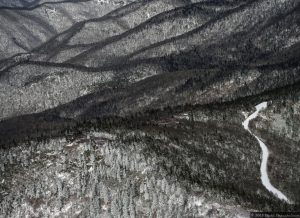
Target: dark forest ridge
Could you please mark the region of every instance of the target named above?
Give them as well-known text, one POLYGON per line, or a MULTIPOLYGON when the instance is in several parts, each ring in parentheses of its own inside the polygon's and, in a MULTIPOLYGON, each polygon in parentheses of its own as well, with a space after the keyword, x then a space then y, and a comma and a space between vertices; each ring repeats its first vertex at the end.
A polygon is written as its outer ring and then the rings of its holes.
MULTIPOLYGON (((0 84, 2 102, 11 102, 3 105, 1 119, 12 116, 43 111, 72 101, 87 94, 100 93, 98 104, 109 100, 111 105, 119 104, 119 93, 130 102, 142 100, 133 90, 141 81, 163 80, 165 73, 178 72, 173 74, 173 83, 165 86, 165 90, 147 84, 143 89, 144 95, 155 95, 156 89, 158 95, 153 102, 149 102, 139 108, 132 108, 127 112, 137 112, 146 107, 155 109, 161 105, 183 105, 192 102, 196 104, 230 100, 295 83, 299 78, 299 43, 297 39, 299 32, 299 1, 257 1, 174 1, 148 0, 128 2, 121 6, 117 1, 89 1, 70 4, 56 4, 51 8, 42 5, 29 12, 8 11, 4 10, 1 16, 8 21, 3 22, 2 41, 3 53, 8 54, 6 46, 10 47, 9 51, 27 52, 23 55, 17 55, 2 62, 0 84), (114 90, 109 95, 101 96, 102 89, 114 90), (57 22, 67 16, 70 22, 57 22), (162 103, 173 96, 174 102, 162 103), (212 84, 220 86, 220 88, 211 88, 212 84), (22 22, 14 22, 22 16, 22 22), (180 87, 185 87, 179 95, 180 87), (221 89, 223 93, 221 97, 218 93, 221 89), (51 9, 51 14, 44 13, 51 9), (85 9, 89 14, 82 14, 85 9), (19 31, 12 31, 15 27, 19 31), (19 101, 23 102, 20 108, 19 101), (34 25, 34 30, 29 26, 34 25), (186 96, 190 96, 186 102, 186 96), (34 95, 34 99, 29 98, 34 95)), ((126 113, 127 109, 121 106, 123 112, 117 109, 116 113, 126 113)))

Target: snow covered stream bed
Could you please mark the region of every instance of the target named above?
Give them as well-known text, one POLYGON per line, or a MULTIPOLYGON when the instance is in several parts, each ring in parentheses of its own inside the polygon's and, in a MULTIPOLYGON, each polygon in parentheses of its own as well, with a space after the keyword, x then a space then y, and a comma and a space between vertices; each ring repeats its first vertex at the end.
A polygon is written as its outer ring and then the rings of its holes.
POLYGON ((266 188, 269 191, 274 194, 278 198, 287 202, 290 203, 289 199, 279 190, 272 185, 268 176, 267 168, 269 153, 268 147, 266 145, 259 137, 252 133, 252 132, 249 128, 249 122, 254 119, 258 116, 259 112, 267 108, 268 105, 266 101, 256 106, 256 111, 246 118, 246 119, 242 124, 247 131, 256 138, 257 142, 258 141, 262 151, 262 158, 260 170, 262 183, 266 188))

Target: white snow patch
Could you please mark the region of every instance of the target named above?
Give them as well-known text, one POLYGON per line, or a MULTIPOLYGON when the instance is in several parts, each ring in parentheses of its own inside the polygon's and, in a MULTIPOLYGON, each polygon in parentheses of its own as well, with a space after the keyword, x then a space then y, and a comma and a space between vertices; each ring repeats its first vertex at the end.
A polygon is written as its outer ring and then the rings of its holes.
POLYGON ((67 173, 57 173, 57 177, 63 180, 66 180, 69 176, 69 174, 67 173))
POLYGON ((69 203, 65 205, 62 209, 63 214, 64 213, 68 212, 71 208, 72 206, 72 202, 69 202, 69 203))
POLYGON ((71 143, 66 145, 66 147, 72 147, 74 144, 74 142, 71 143))
POLYGON ((89 135, 91 135, 95 137, 102 138, 111 139, 111 140, 116 138, 117 137, 113 134, 111 134, 103 132, 93 132, 89 135))

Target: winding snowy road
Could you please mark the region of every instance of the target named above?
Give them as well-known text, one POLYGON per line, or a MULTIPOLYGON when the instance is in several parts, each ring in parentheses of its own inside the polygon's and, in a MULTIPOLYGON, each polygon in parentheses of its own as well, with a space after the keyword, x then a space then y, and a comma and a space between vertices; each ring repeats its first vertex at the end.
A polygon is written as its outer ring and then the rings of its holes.
POLYGON ((264 102, 256 106, 256 111, 248 117, 247 118, 242 124, 247 131, 256 138, 257 142, 258 141, 262 151, 262 157, 261 168, 260 166, 262 184, 266 187, 266 189, 272 193, 281 200, 283 200, 289 203, 290 203, 289 199, 279 190, 274 187, 270 182, 268 175, 267 168, 267 164, 269 155, 269 151, 267 147, 263 141, 258 137, 252 133, 252 132, 249 128, 249 122, 257 117, 260 111, 266 109, 267 107, 267 102, 264 102))

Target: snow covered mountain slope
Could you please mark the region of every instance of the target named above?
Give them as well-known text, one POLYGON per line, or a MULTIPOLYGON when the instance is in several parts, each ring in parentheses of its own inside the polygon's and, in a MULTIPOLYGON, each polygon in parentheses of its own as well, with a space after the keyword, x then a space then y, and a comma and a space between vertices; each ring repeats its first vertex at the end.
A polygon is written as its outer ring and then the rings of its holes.
POLYGON ((48 216, 111 217, 247 217, 250 211, 299 211, 300 184, 299 148, 300 46, 300 0, 294 0, 47 0, 0 0, 0 217, 44 217, 48 216), (254 135, 268 146, 268 162, 263 165, 271 185, 284 193, 289 202, 282 201, 267 190, 260 179, 261 151, 254 135), (268 102, 268 108, 260 112, 249 124, 250 133, 241 126, 242 122, 255 111, 255 106, 261 102, 268 102))

